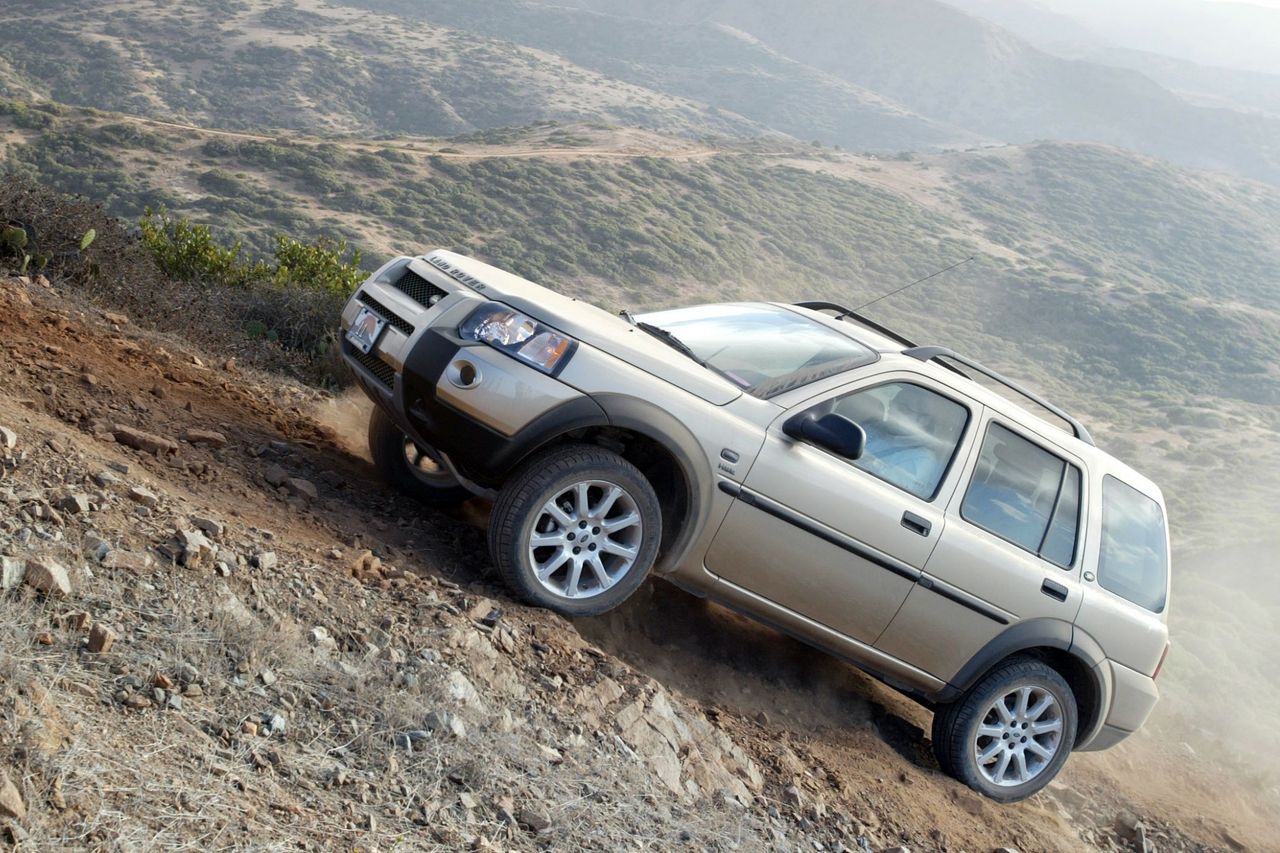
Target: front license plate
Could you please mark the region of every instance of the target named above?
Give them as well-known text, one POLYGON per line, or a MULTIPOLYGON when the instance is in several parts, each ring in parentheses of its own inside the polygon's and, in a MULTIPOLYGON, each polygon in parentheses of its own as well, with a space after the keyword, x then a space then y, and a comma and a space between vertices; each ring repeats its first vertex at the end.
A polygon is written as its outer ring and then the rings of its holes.
POLYGON ((358 349, 363 353, 367 354, 372 350, 385 327, 387 322, 366 307, 361 309, 352 326, 347 333, 347 339, 358 349))

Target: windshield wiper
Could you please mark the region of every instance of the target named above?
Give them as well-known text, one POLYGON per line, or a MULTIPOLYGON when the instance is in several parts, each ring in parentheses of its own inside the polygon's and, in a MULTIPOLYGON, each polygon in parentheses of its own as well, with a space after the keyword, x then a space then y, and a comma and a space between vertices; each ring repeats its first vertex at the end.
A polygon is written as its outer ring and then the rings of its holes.
POLYGON ((700 358, 690 347, 669 331, 663 328, 647 322, 635 320, 628 315, 627 317, 639 328, 687 357, 700 366, 709 370, 740 388, 746 388, 747 384, 743 380, 728 373, 712 364, 707 360, 700 358))
POLYGON ((696 355, 694 351, 668 330, 644 321, 633 321, 637 327, 662 341, 672 348, 685 355, 701 366, 708 367, 707 363, 696 355))

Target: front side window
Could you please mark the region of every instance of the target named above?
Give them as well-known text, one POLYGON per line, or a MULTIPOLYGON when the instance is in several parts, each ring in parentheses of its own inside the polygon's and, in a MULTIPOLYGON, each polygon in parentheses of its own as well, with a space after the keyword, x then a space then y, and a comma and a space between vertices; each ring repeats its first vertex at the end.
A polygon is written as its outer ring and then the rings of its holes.
POLYGON ((836 400, 833 410, 861 426, 866 435, 866 443, 861 457, 852 464, 920 498, 928 500, 934 497, 954 456, 969 417, 968 409, 953 400, 919 385, 905 382, 891 382, 856 392, 836 400))
POLYGON ((988 429, 972 479, 961 506, 961 515, 965 520, 1061 567, 1068 567, 1074 562, 1079 518, 1081 475, 1078 468, 997 423, 992 423, 988 429))
POLYGON ((1162 509, 1156 501, 1117 479, 1108 475, 1103 481, 1102 500, 1102 532, 1097 573, 1100 586, 1154 612, 1162 611, 1165 604, 1168 570, 1167 540, 1162 509))

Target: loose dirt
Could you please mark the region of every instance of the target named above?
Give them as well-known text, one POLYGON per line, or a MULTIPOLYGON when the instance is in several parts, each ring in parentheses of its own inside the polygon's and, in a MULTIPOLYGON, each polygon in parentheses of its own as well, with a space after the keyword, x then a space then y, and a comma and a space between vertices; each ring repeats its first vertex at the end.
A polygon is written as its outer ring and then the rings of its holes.
POLYGON ((929 753, 927 712, 841 663, 661 583, 650 584, 616 614, 572 623, 512 601, 489 574, 479 503, 449 515, 428 512, 381 489, 362 451, 364 403, 240 369, 81 304, 71 295, 17 279, 0 279, 0 425, 14 431, 16 447, 0 449, 0 551, 14 564, 55 558, 67 571, 71 593, 57 599, 19 582, 0 599, 0 764, 23 803, 23 815, 0 812, 0 830, 31 848, 372 849, 791 849, 1032 850, 1133 849, 1132 816, 1158 850, 1277 849, 1264 796, 1182 749, 1142 738, 1105 756, 1075 756, 1061 780, 1029 803, 997 807, 941 774, 929 753), (124 427, 160 438, 158 453, 123 446, 124 427), (93 624, 114 635, 109 650, 89 651, 93 624))

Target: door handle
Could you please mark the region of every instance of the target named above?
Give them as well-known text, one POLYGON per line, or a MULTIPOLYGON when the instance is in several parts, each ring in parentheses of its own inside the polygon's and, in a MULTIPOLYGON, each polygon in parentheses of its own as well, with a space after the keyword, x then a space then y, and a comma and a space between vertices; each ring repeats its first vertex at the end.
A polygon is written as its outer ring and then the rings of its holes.
POLYGON ((1066 601, 1068 596, 1068 590, 1066 586, 1049 579, 1045 579, 1042 584, 1041 592, 1059 601, 1066 601))
POLYGON ((903 515, 901 521, 901 525, 908 530, 921 536, 928 537, 931 531, 931 523, 926 519, 907 510, 903 515))

